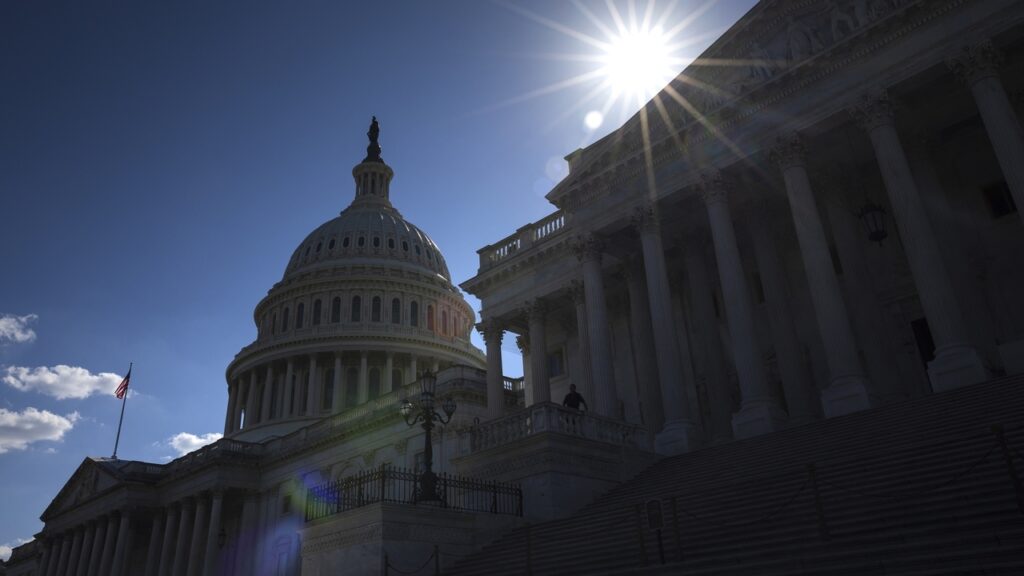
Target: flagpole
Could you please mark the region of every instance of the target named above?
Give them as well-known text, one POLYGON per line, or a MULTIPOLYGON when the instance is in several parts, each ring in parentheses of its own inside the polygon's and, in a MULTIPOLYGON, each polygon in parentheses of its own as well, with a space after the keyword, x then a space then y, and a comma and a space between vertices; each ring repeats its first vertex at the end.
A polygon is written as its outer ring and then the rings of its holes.
MULTIPOLYGON (((120 414, 119 422, 112 459, 117 460, 117 452, 122 425, 125 407, 128 395, 128 392, 126 388, 124 396, 122 400, 122 408, 120 414)), ((127 374, 130 374, 133 364, 131 361, 129 370, 127 374)))

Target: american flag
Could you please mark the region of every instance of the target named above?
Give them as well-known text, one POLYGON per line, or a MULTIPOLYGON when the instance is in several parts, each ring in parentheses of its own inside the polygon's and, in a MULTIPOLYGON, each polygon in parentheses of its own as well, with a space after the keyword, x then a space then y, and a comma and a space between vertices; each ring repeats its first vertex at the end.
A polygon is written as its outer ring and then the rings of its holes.
POLYGON ((130 368, 128 372, 115 391, 115 396, 119 399, 123 399, 126 395, 128 389, 131 372, 130 368))

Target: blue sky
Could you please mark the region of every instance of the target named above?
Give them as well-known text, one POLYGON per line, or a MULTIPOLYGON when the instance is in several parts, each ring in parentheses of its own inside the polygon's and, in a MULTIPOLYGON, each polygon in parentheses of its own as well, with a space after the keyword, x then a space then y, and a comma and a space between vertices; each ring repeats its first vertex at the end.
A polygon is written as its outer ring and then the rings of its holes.
MULTIPOLYGON (((588 112, 603 108, 612 96, 599 77, 573 83, 600 66, 592 60, 602 50, 577 33, 603 39, 602 24, 614 29, 615 18, 605 2, 448 0, 427 2, 380 0, 369 2, 9 2, 0 4, 0 330, 0 486, 5 498, 0 545, 13 545, 40 530, 39 515, 86 455, 110 456, 120 406, 111 393, 132 360, 135 366, 119 457, 163 462, 222 428, 226 396, 224 370, 235 353, 255 336, 251 310, 282 273, 290 253, 307 233, 345 208, 352 196, 351 168, 364 156, 369 116, 381 119, 383 156, 396 172, 391 199, 405 216, 430 234, 444 252, 456 283, 476 273, 477 249, 554 210, 542 197, 564 173, 563 156, 609 132, 638 108, 633 100, 607 110, 603 124, 593 129, 583 122, 588 112)), ((657 2, 651 11, 669 28, 698 13, 674 38, 687 44, 674 53, 691 59, 755 3, 751 0, 657 2)), ((513 376, 522 371, 513 340, 506 338, 505 370, 513 376)), ((615 1, 617 14, 629 22, 630 2, 615 1)), ((639 0, 634 5, 640 20, 649 3, 639 0)))

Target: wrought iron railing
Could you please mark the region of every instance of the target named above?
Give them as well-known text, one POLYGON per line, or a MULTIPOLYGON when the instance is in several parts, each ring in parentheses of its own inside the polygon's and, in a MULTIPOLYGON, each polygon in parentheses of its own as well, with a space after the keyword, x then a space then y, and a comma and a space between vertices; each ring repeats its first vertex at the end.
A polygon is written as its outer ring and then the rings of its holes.
MULTIPOLYGON (((311 521, 375 503, 419 504, 419 481, 421 474, 409 469, 383 466, 311 488, 307 491, 305 519, 311 521)), ((437 475, 437 490, 442 499, 440 506, 452 510, 523 516, 522 489, 515 484, 481 480, 441 473, 437 475)))

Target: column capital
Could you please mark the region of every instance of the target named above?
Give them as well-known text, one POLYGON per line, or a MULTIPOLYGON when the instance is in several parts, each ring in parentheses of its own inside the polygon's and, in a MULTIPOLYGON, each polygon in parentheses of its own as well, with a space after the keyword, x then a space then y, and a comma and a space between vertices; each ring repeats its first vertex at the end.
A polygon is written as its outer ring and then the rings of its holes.
POLYGON ((645 233, 658 232, 660 229, 660 221, 657 206, 654 202, 648 201, 634 208, 631 215, 630 221, 635 230, 642 234, 645 233))
POLYGON ((517 335, 516 340, 517 346, 522 354, 529 354, 530 350, 529 341, 529 337, 526 335, 517 335))
POLYGON ((705 204, 710 205, 727 202, 728 190, 729 187, 721 172, 715 168, 701 173, 700 191, 705 204))
POLYGON ((572 245, 572 249, 580 262, 585 262, 595 260, 600 261, 603 248, 603 243, 595 234, 589 233, 578 235, 572 245))
POLYGON ((504 334, 504 328, 496 319, 488 319, 482 321, 476 325, 477 329, 484 339, 486 344, 496 343, 494 344, 500 345, 504 334))
POLYGON ((956 77, 964 85, 970 86, 982 79, 989 77, 997 77, 999 69, 1003 65, 1005 58, 1001 50, 989 39, 985 39, 977 43, 963 46, 960 52, 946 60, 946 66, 956 77))
POLYGON ((790 168, 806 165, 806 147, 800 135, 795 132, 778 137, 770 153, 770 159, 782 172, 790 168))
POLYGON ((876 89, 860 96, 855 103, 848 108, 848 112, 861 127, 869 132, 878 127, 893 125, 895 121, 892 101, 886 89, 876 89))

